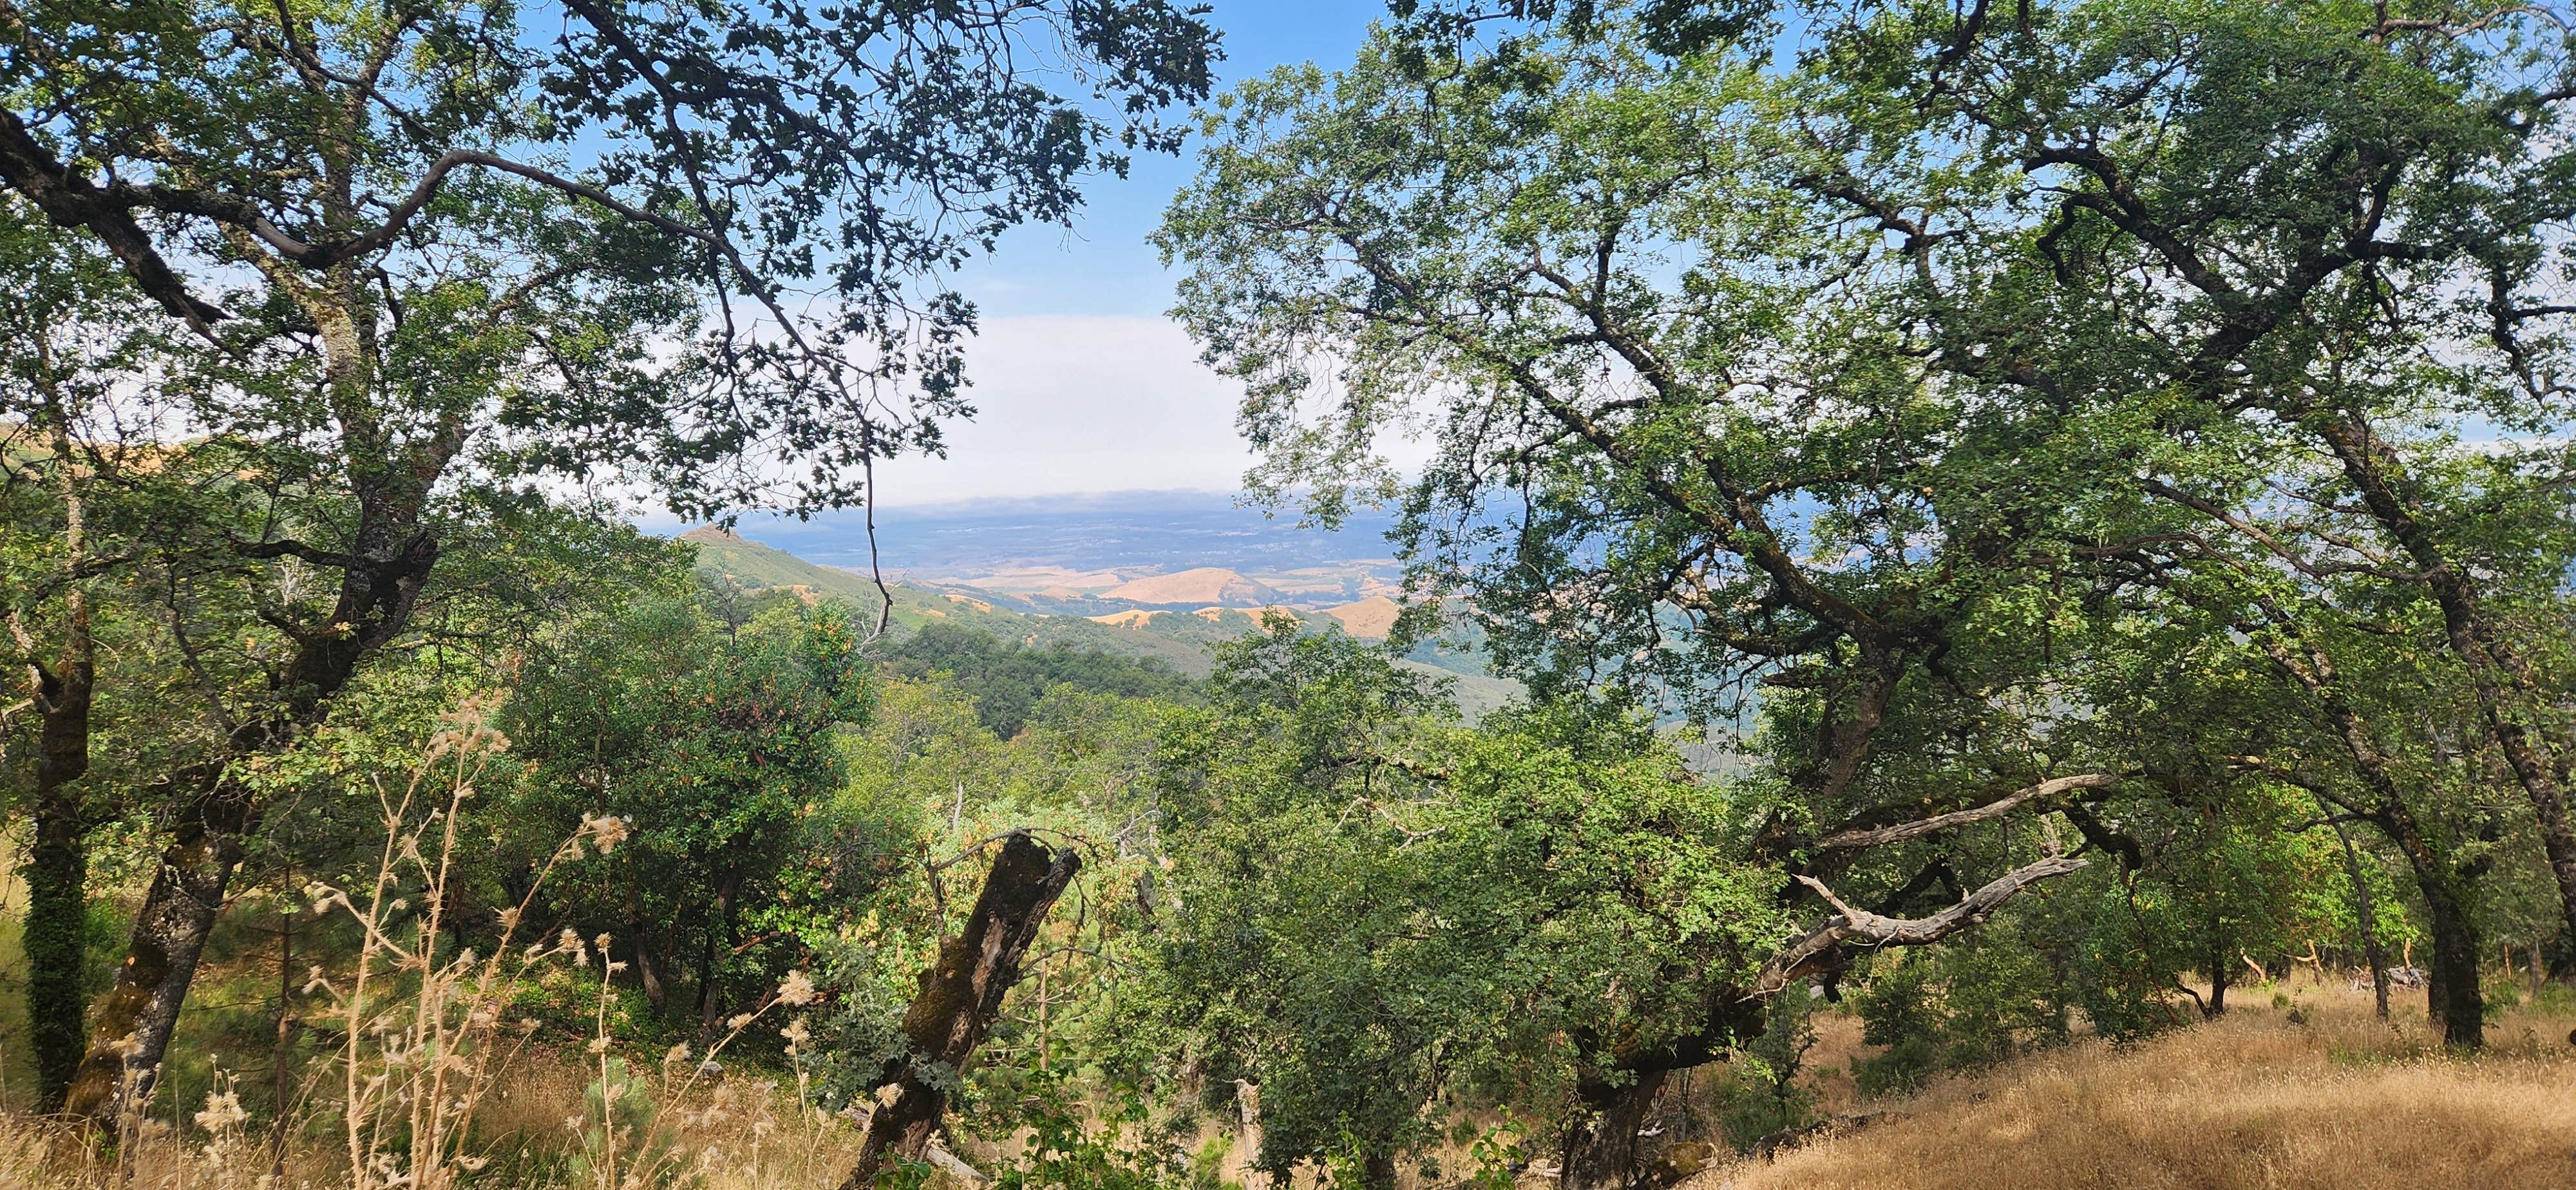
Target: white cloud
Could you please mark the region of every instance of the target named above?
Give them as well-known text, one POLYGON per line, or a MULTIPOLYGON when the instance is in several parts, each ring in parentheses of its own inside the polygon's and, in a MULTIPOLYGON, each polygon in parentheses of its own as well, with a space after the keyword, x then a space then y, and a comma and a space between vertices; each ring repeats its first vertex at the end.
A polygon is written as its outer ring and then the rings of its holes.
POLYGON ((1197 363, 1196 349, 1178 325, 1159 317, 1040 315, 988 319, 967 349, 976 418, 947 426, 948 459, 906 457, 878 467, 882 503, 891 506, 1083 492, 1185 489, 1235 491, 1251 457, 1232 425, 1239 388, 1197 363))

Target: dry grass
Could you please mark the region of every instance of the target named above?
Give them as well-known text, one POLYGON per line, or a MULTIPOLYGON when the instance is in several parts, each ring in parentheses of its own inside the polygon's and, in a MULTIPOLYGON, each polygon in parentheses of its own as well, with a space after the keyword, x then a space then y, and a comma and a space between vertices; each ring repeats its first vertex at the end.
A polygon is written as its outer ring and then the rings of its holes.
POLYGON ((2002 1190, 2015 1187, 2257 1188, 2466 1187, 2576 1188, 2576 1051, 2567 1044, 2568 1017, 2512 1012, 2490 1030, 2491 1052, 2473 1061, 2444 1056, 2424 1028, 2420 1003, 2392 1026, 2371 1019, 2367 997, 2332 985, 2299 990, 2307 1025, 2292 1024, 2285 1011, 2259 1006, 2125 1050, 2090 1042, 1929 1088, 1912 1098, 1878 1105, 1903 1117, 1821 1140, 1770 1161, 1713 1170, 1686 1184, 1688 1190, 1877 1190, 2002 1190))
MULTIPOLYGON (((354 1178, 334 1137, 304 1137, 275 1163, 264 1136, 244 1137, 229 1146, 197 1127, 149 1126, 122 1160, 63 1129, 20 1115, 0 1114, 0 1189, 21 1190, 338 1190, 365 1183, 354 1178)), ((850 1121, 801 1110, 794 1090, 765 1080, 737 1079, 700 1089, 670 1114, 674 1146, 687 1160, 687 1168, 669 1182, 699 1190, 812 1190, 836 1184, 855 1161, 860 1129, 850 1121)), ((474 1150, 493 1159, 494 1171, 471 1184, 492 1190, 597 1190, 597 1181, 582 1178, 565 1160, 581 1147, 587 1124, 567 1121, 583 1113, 588 1054, 542 1051, 523 1055, 511 1073, 482 1097, 474 1150)), ((660 1185, 660 1179, 645 1176, 630 1185, 660 1185)))
MULTIPOLYGON (((1996 1190, 2017 1187, 2479 1187, 2576 1187, 2576 1052, 2564 1040, 2576 1017, 2509 1013, 2491 1032, 2495 1050, 2473 1061, 2443 1056, 2415 1008, 2393 1028, 2370 1020, 2364 995, 2307 986, 2298 995, 2311 1024, 2291 1024, 2285 1012, 2257 1005, 2125 1051, 2086 1042, 1893 1101, 1858 1101, 1838 1063, 1859 1050, 1856 1023, 1840 1015, 1819 1018, 1817 1089, 1826 1111, 1890 1111, 1902 1117, 1812 1144, 1771 1161, 1704 1173, 1682 1189, 1853 1188, 1996 1190)), ((141 1190, 324 1190, 366 1184, 328 1144, 291 1153, 275 1182, 263 1147, 213 1152, 222 1140, 190 1126, 152 1128, 120 1165, 27 1120, 0 1115, 0 1186, 13 1190, 82 1190, 111 1185, 141 1190)), ((687 1173, 676 1182, 706 1190, 806 1190, 835 1183, 855 1151, 858 1128, 799 1108, 795 1087, 738 1077, 672 1099, 668 1120, 687 1173)), ((596 1057, 575 1048, 525 1050, 481 1097, 472 1148, 495 1161, 477 1188, 594 1187, 559 1159, 581 1145, 584 1086, 596 1057)))

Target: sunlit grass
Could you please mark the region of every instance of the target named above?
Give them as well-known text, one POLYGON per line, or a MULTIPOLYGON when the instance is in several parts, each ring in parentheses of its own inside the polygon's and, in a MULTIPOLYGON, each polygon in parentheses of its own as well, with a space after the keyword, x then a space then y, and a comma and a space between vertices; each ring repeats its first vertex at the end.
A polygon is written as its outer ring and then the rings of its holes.
POLYGON ((2098 1186, 2200 1188, 2409 1187, 2576 1187, 2576 1050, 2567 1039, 2576 1017, 2557 1002, 2508 1010, 2489 1028, 2490 1049, 2474 1059, 2447 1055, 2426 1023, 2419 992, 2387 1024, 2372 1019, 2369 996, 2338 983, 2302 984, 2293 993, 2304 1024, 2292 1023, 2289 1010, 2251 1003, 2210 1024, 2195 1025, 2126 1049, 2088 1041, 1971 1076, 1943 1080, 1909 1098, 1860 1105, 1899 1116, 1796 1148, 1770 1163, 1748 1162, 1705 1173, 1685 1184, 1694 1190, 1874 1188, 1932 1190, 2098 1186))

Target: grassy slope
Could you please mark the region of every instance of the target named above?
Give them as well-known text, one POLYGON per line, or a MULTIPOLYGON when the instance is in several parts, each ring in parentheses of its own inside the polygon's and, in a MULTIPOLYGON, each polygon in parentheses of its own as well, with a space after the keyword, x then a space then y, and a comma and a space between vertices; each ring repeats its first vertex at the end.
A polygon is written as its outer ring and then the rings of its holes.
MULTIPOLYGON (((894 585, 894 620, 899 630, 913 629, 938 618, 1030 644, 1065 644, 1128 656, 1157 658, 1192 676, 1205 676, 1212 668, 1210 646, 1256 631, 1260 626, 1251 614, 1229 610, 1210 617, 1187 613, 1158 613, 1137 627, 1100 624, 1080 616, 1034 614, 1013 610, 999 601, 894 585)), ((874 609, 880 599, 875 586, 863 576, 814 564, 760 543, 697 531, 683 536, 698 546, 698 568, 753 588, 788 587, 874 609)), ((1458 704, 1472 716, 1500 705, 1518 691, 1515 684, 1469 669, 1463 661, 1456 668, 1410 659, 1398 663, 1434 677, 1453 680, 1458 704)))
POLYGON ((2490 1031, 2490 1052, 2470 1062, 2444 1056, 2425 1028, 2419 992, 2391 1027, 2370 1019, 2367 995, 2336 981, 2320 986, 2301 981, 2294 993, 2308 1025, 2261 1003, 2125 1050, 2089 1042, 2023 1059, 1988 1073, 1939 1083, 1908 1099, 1859 1106, 1897 1117, 1791 1150, 1776 1161, 1713 1169, 1683 1184, 1682 1190, 2002 1190, 2097 1186, 2164 1188, 2552 1187, 2576 1187, 2576 1058, 2566 1013, 2507 1012, 2490 1031))

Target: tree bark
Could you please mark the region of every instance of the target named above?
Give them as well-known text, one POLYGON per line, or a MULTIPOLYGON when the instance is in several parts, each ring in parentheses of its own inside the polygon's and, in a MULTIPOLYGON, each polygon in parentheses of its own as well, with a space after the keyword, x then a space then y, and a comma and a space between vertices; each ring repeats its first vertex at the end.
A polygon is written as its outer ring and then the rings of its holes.
POLYGON ((2481 946, 2474 920, 2454 890, 2443 881, 2421 882, 2432 936, 2432 964, 2427 973, 2428 1015, 2441 1023, 2446 1046, 2473 1051, 2483 1046, 2484 1005, 2478 958, 2481 946))
POLYGON ((28 964, 27 1008, 42 1108, 50 1112, 62 1108, 82 1057, 84 1040, 87 900, 86 891, 88 817, 78 784, 88 767, 89 723, 93 675, 86 610, 75 612, 66 662, 57 672, 39 674, 37 702, 42 715, 32 817, 33 836, 23 872, 29 895, 21 941, 28 964))
POLYGON ((244 852, 243 841, 256 818, 249 796, 210 773, 197 778, 209 787, 188 801, 144 900, 114 985, 96 1006, 87 1049, 67 1095, 65 1111, 94 1120, 107 1121, 137 1108, 146 1100, 232 875, 244 852))
POLYGON ((854 1167, 841 1184, 843 1190, 869 1190, 892 1155, 918 1161, 938 1129, 947 1107, 945 1087, 969 1067, 973 1054, 1000 1013, 1004 996, 1020 977, 1020 964, 1052 906, 1078 871, 1080 859, 1072 848, 1052 852, 1022 831, 1006 838, 962 933, 942 943, 936 962, 920 976, 920 988, 902 1023, 909 1052, 887 1073, 894 1095, 871 1113, 854 1167))
POLYGON ((29 890, 21 947, 28 964, 27 1008, 42 1110, 61 1109, 82 1057, 85 1018, 87 832, 92 822, 81 783, 89 768, 96 665, 92 613, 82 572, 88 561, 88 511, 79 480, 68 422, 71 414, 52 387, 44 387, 53 404, 52 448, 55 492, 63 511, 64 633, 56 665, 50 669, 39 660, 34 639, 13 611, 8 621, 25 655, 33 705, 40 717, 31 812, 33 835, 22 873, 29 890))

